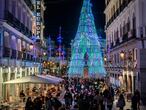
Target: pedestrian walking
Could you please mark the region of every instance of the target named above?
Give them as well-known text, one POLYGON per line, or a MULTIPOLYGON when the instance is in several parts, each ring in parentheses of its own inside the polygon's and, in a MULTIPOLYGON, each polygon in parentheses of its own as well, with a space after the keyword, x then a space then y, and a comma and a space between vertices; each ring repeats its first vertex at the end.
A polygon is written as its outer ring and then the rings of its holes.
POLYGON ((40 99, 40 97, 36 97, 34 100, 34 110, 41 110, 42 108, 42 103, 40 99))
POLYGON ((32 100, 31 97, 28 97, 25 105, 25 110, 34 110, 34 105, 32 100))
POLYGON ((124 94, 120 94, 118 101, 117 100, 117 105, 116 106, 120 109, 118 110, 123 110, 125 105, 127 105, 125 103, 125 99, 123 95, 124 94))
POLYGON ((65 94, 64 97, 65 101, 65 105, 69 107, 72 105, 73 99, 71 92, 67 89, 65 94))
POLYGON ((138 98, 140 98, 137 93, 137 91, 133 93, 135 94, 132 96, 131 103, 132 110, 138 110, 138 105, 140 102, 139 103, 140 99, 138 98))
POLYGON ((51 97, 52 99, 52 95, 50 94, 49 93, 47 98, 46 96, 45 106, 46 110, 53 110, 52 102, 51 97))
POLYGON ((109 94, 107 98, 107 106, 108 110, 112 110, 113 104, 114 99, 113 98, 111 94, 109 94))
POLYGON ((52 98, 52 100, 53 110, 59 110, 59 109, 62 105, 63 104, 59 101, 57 97, 56 97, 52 98))
POLYGON ((140 93, 137 89, 135 92, 137 99, 138 103, 137 104, 137 109, 140 110, 140 102, 141 98, 140 93))
POLYGON ((90 106, 92 106, 92 110, 101 110, 99 108, 100 102, 100 98, 99 93, 100 92, 96 91, 96 95, 94 96, 92 105, 90 106))
POLYGON ((104 101, 103 95, 104 94, 100 93, 99 98, 100 99, 99 102, 100 106, 100 110, 104 110, 105 108, 103 104, 103 99, 104 101))

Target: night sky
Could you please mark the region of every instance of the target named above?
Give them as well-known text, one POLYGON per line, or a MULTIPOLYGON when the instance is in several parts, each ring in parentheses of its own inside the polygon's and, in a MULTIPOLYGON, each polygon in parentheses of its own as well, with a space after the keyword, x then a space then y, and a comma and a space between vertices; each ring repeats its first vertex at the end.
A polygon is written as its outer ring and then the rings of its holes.
MULTIPOLYGON (((62 27, 62 31, 63 43, 66 47, 70 46, 70 42, 73 38, 74 39, 77 29, 78 26, 80 13, 82 5, 83 0, 44 0, 46 8, 44 17, 45 19, 45 31, 44 33, 46 38, 50 35, 53 40, 56 40, 57 37, 59 32, 59 28, 60 26, 62 27)), ((93 5, 92 10, 95 20, 96 29, 99 30, 99 29, 102 30, 104 29, 104 13, 103 15, 104 7, 104 0, 91 0, 91 2, 93 5)))

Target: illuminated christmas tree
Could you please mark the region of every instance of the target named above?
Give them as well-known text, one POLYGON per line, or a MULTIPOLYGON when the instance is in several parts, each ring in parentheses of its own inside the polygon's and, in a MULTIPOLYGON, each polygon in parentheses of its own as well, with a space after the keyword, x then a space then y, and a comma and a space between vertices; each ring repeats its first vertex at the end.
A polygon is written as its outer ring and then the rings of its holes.
POLYGON ((78 28, 77 33, 74 40, 73 40, 71 44, 72 54, 70 61, 68 74, 70 78, 71 77, 91 77, 102 76, 106 74, 105 67, 104 69, 103 59, 101 53, 101 48, 97 34, 94 22, 94 18, 92 12, 90 0, 84 0, 83 5, 81 12, 79 24, 78 28))

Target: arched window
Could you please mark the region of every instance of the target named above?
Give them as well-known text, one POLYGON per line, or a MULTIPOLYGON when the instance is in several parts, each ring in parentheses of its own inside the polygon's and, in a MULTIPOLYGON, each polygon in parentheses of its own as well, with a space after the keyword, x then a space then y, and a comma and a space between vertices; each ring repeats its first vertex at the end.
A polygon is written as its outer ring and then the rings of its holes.
POLYGON ((112 44, 114 41, 114 31, 112 34, 112 44))
POLYGON ((120 37, 122 37, 123 33, 122 26, 120 24, 120 37))
POLYGON ((119 31, 117 27, 117 31, 116 34, 118 40, 119 38, 119 31))
POLYGON ((128 16, 127 26, 127 30, 129 33, 130 29, 130 20, 128 16))
POLYGON ((123 27, 123 36, 125 33, 125 22, 124 20, 123 27))
POLYGON ((136 18, 134 13, 133 15, 132 22, 133 30, 136 30, 136 18))

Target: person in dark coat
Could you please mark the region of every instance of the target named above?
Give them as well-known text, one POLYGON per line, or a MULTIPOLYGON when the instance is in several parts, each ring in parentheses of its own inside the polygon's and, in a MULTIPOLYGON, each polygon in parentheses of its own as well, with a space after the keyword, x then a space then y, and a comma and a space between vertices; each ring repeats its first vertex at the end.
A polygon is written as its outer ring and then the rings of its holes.
POLYGON ((52 110, 59 110, 59 109, 62 105, 62 104, 58 99, 57 97, 53 97, 52 100, 52 104, 54 109, 52 110))
POLYGON ((123 95, 124 94, 120 94, 117 104, 117 107, 119 107, 119 110, 123 110, 126 103, 125 104, 125 99, 123 95))
POLYGON ((65 101, 65 105, 70 107, 72 104, 73 98, 71 92, 68 90, 67 90, 64 96, 65 101))
POLYGON ((137 98, 138 104, 137 103, 138 109, 139 110, 140 110, 140 102, 141 98, 139 90, 136 90, 135 93, 137 98))
POLYGON ((52 95, 50 94, 49 93, 47 98, 46 96, 46 101, 45 106, 46 104, 46 110, 53 110, 52 100, 50 99, 52 99, 52 95))
POLYGON ((42 108, 42 103, 40 99, 40 97, 38 97, 34 99, 34 110, 41 110, 42 108))
POLYGON ((132 95, 131 104, 132 110, 137 110, 138 109, 139 97, 136 92, 135 92, 133 96, 132 95))
POLYGON ((89 110, 90 105, 88 97, 86 94, 81 94, 79 100, 78 105, 79 103, 79 110, 89 110))
POLYGON ((33 106, 34 106, 33 102, 31 98, 32 97, 28 97, 27 102, 26 100, 25 110, 34 110, 33 106))

